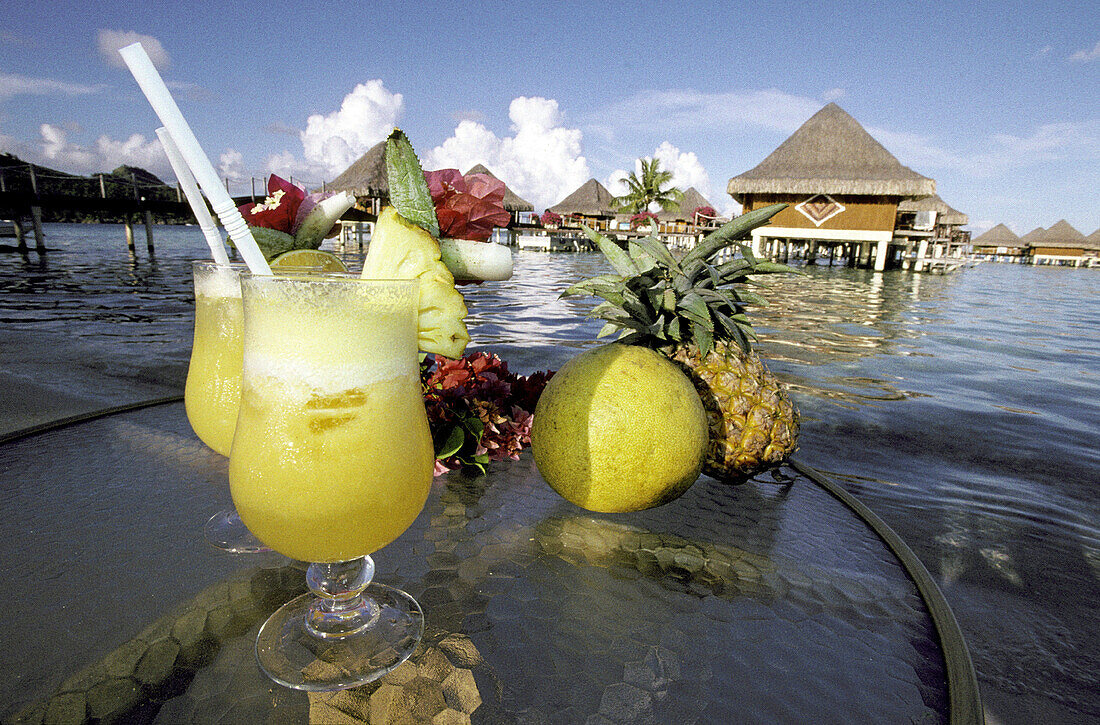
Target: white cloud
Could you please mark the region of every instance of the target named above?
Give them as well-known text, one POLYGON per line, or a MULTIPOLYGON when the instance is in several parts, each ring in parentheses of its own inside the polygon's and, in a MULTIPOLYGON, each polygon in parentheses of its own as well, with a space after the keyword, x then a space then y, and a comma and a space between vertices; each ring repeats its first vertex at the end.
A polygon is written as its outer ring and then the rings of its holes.
POLYGON ((1076 161, 1100 159, 1100 121, 1044 123, 1025 135, 993 134, 980 138, 980 149, 972 152, 951 150, 932 137, 868 127, 868 132, 881 143, 904 164, 925 175, 934 170, 943 169, 959 171, 976 178, 987 178, 1007 171, 1045 162, 1072 159, 1076 161))
POLYGON ((100 168, 108 170, 116 168, 121 165, 137 166, 155 174, 163 180, 174 178, 158 138, 146 139, 143 135, 135 133, 125 140, 116 141, 103 134, 97 139, 95 150, 99 160, 100 168))
POLYGON ((1100 40, 1090 49, 1086 49, 1080 50, 1072 54, 1068 59, 1072 62, 1088 62, 1100 59, 1100 40))
POLYGON ((830 102, 839 100, 840 99, 846 97, 847 93, 846 89, 839 87, 826 90, 822 95, 823 100, 830 102))
POLYGON ((70 96, 94 94, 103 90, 104 86, 69 83, 55 80, 0 72, 0 100, 20 95, 65 95, 70 96))
POLYGON ((685 130, 711 127, 718 124, 728 128, 740 125, 750 125, 791 133, 822 107, 818 99, 789 94, 776 89, 741 92, 705 93, 688 89, 643 92, 614 103, 600 110, 596 124, 602 126, 607 118, 614 118, 616 128, 633 130, 659 128, 667 130, 685 130))
POLYGON ((517 97, 509 105, 512 135, 500 138, 479 122, 468 120, 460 122, 451 137, 424 155, 423 163, 427 169, 456 168, 464 172, 478 163, 484 164, 517 194, 532 203, 537 211, 556 204, 591 177, 587 162, 582 153, 582 134, 580 130, 563 126, 564 118, 556 100, 537 97, 517 97))
MULTIPOLYGON (((331 178, 341 173, 371 147, 386 138, 396 124, 404 109, 402 94, 388 92, 381 80, 372 80, 358 85, 344 99, 339 110, 327 115, 315 114, 308 117, 306 129, 300 133, 306 161, 313 172, 331 178)), ((276 163, 290 163, 293 157, 278 156, 276 163)))
POLYGON ((99 52, 107 64, 112 67, 125 68, 125 64, 118 52, 120 48, 130 45, 136 42, 140 42, 156 68, 163 71, 170 65, 170 58, 160 41, 153 37, 132 31, 112 30, 100 29, 97 35, 97 44, 99 52))
POLYGON ((227 178, 233 182, 238 182, 244 179, 245 173, 243 160, 243 156, 240 152, 231 148, 220 154, 218 167, 219 173, 223 178, 227 178))
POLYGON ((69 139, 69 131, 59 125, 46 123, 40 126, 41 141, 36 149, 29 149, 28 159, 72 173, 87 174, 110 171, 122 165, 136 166, 150 171, 167 182, 174 178, 159 141, 155 138, 147 139, 142 134, 133 134, 127 139, 119 141, 102 134, 90 148, 69 139))
POLYGON ((75 169, 86 173, 95 169, 96 158, 95 153, 79 145, 69 141, 67 131, 61 127, 51 124, 42 124, 40 128, 41 140, 41 152, 44 158, 67 169, 75 169))
MULTIPOLYGON (((683 191, 693 187, 714 205, 721 214, 729 215, 737 212, 739 208, 732 199, 724 194, 715 194, 710 181, 709 175, 694 152, 683 152, 668 141, 663 141, 649 158, 657 158, 660 162, 660 169, 672 172, 672 179, 670 185, 683 191)), ((612 172, 608 179, 607 189, 616 196, 626 193, 628 186, 621 180, 629 173, 622 169, 612 172)), ((635 161, 634 174, 641 175, 641 159, 635 161)), ((658 211, 655 207, 650 211, 658 211)))

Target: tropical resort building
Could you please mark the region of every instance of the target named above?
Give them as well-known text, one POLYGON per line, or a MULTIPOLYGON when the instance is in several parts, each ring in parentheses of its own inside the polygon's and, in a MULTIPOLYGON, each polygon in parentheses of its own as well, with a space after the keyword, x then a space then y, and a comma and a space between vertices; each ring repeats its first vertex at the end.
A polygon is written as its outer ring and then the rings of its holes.
POLYGON ((1046 229, 1042 227, 1038 227, 1019 238, 1020 246, 1026 249, 1031 244, 1036 241, 1045 233, 1046 229))
POLYGON ((376 216, 389 199, 388 175, 385 162, 385 140, 375 145, 354 162, 343 172, 325 186, 327 191, 336 192, 346 191, 356 197, 356 208, 376 216))
POLYGON ((616 209, 614 203, 614 196, 601 184, 595 178, 591 178, 560 202, 548 210, 561 216, 563 227, 579 227, 581 223, 600 231, 610 230, 616 217, 616 209))
POLYGON ((972 252, 977 258, 993 261, 1022 262, 1024 245, 1018 236, 1003 224, 998 224, 972 240, 972 252))
MULTIPOLYGON (((922 271, 926 259, 959 259, 965 255, 970 245, 970 232, 961 228, 970 222, 968 216, 945 203, 938 195, 915 199, 907 199, 899 202, 894 235, 894 242, 905 240, 906 252, 911 252, 916 248, 915 259, 912 263, 914 271, 922 271)), ((903 266, 909 265, 911 260, 905 259, 903 266)))
POLYGON ((1039 265, 1055 265, 1092 266, 1100 263, 1100 243, 1090 240, 1063 219, 1029 242, 1024 252, 1029 263, 1039 265))
POLYGON ((832 102, 817 112, 757 166, 729 180, 727 191, 747 212, 780 202, 789 204, 766 225, 753 231, 753 248, 758 253, 789 255, 792 244, 803 245, 809 257, 817 257, 819 248, 826 247, 831 257, 839 249, 850 265, 867 265, 883 271, 899 250, 909 250, 916 238, 896 236, 899 205, 906 200, 932 196, 936 192, 934 180, 905 167, 846 112, 832 102))

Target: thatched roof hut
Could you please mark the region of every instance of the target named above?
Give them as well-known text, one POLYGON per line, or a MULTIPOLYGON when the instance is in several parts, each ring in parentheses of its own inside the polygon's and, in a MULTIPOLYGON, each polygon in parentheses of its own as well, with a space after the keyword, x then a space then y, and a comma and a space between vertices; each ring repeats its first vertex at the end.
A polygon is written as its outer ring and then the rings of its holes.
POLYGON ((972 240, 972 246, 977 247, 1019 247, 1021 246, 1019 237, 1006 226, 1002 223, 990 229, 972 240))
POLYGON ((552 206, 549 210, 563 216, 574 214, 578 214, 591 217, 612 217, 616 214, 613 202, 614 196, 601 184, 595 178, 591 178, 580 187, 556 205, 552 206))
POLYGON ((1036 241, 1045 233, 1046 229, 1042 227, 1037 227, 1019 238, 1020 245, 1026 246, 1036 241))
POLYGON ((1087 241, 1084 235, 1069 224, 1066 220, 1062 219, 1031 242, 1028 246, 1048 248, 1068 248, 1081 249, 1086 247, 1087 241))
POLYGON ((938 195, 934 195, 915 199, 905 199, 898 203, 898 212, 937 211, 936 220, 938 224, 960 226, 970 223, 967 215, 956 210, 944 202, 938 195))
POLYGON ((829 103, 809 119, 773 152, 754 168, 729 180, 726 191, 740 203, 744 194, 838 194, 913 197, 927 196, 935 193, 935 182, 904 166, 864 129, 856 120, 834 103, 829 103))
POLYGON ((342 173, 326 185, 326 189, 333 192, 346 191, 357 197, 388 198, 389 194, 388 175, 385 162, 385 140, 371 148, 342 173))
POLYGON ((1085 238, 1090 243, 1091 247, 1095 249, 1100 249, 1100 228, 1099 228, 1085 238))
POLYGON ((683 194, 679 205, 679 209, 674 211, 670 210, 664 210, 657 212, 658 219, 662 221, 667 221, 684 220, 688 222, 694 222, 694 210, 700 207, 715 207, 694 187, 689 187, 683 194))
MULTIPOLYGON (((515 212, 534 211, 533 205, 517 195, 505 184, 505 193, 503 201, 504 208, 510 212, 515 212)), ((499 180, 489 169, 482 164, 477 164, 463 175, 468 176, 472 174, 484 174, 499 180)))

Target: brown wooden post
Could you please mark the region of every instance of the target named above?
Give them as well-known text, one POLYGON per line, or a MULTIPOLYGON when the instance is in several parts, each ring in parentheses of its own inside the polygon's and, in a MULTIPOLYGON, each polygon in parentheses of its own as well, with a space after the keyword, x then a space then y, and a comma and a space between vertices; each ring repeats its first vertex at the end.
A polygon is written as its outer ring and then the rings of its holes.
POLYGON ((134 242, 134 237, 133 222, 131 214, 127 213, 125 215, 125 227, 127 246, 132 256, 136 256, 136 252, 134 242))
POLYGON ((150 256, 151 257, 155 254, 154 245, 152 212, 148 209, 144 209, 144 219, 147 241, 147 249, 150 256))
POLYGON ((13 226, 15 235, 17 240, 17 245, 20 252, 27 252, 27 247, 21 211, 13 215, 13 226))
POLYGON ((35 235, 36 243, 36 251, 43 253, 46 251, 44 239, 44 233, 42 227, 42 210, 40 206, 32 206, 31 211, 32 223, 35 235))

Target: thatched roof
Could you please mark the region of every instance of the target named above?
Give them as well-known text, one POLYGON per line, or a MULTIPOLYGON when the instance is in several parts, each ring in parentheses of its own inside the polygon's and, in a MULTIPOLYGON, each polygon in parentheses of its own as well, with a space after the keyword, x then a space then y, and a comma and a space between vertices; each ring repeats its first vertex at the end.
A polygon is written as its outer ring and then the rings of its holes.
POLYGON ((681 219, 690 222, 694 221, 694 212, 696 208, 707 206, 714 208, 712 204, 697 190, 693 187, 689 187, 683 194, 678 210, 674 211, 666 211, 664 210, 657 212, 658 218, 665 221, 671 221, 681 219))
MULTIPOLYGON (((522 198, 517 195, 505 184, 505 192, 503 201, 503 205, 506 210, 510 212, 533 211, 534 206, 522 198)), ((468 176, 472 174, 485 174, 495 179, 499 179, 482 164, 477 164, 463 175, 468 176)))
POLYGON ((1093 248, 1100 247, 1100 228, 1099 228, 1085 238, 1091 244, 1095 247, 1093 248))
POLYGON ((947 225, 964 225, 969 223, 968 215, 962 213, 949 206, 937 194, 917 199, 905 199, 898 203, 898 211, 937 211, 937 223, 947 225))
POLYGON ((385 140, 371 148, 342 173, 326 185, 326 190, 334 192, 347 191, 357 197, 388 198, 389 194, 388 177, 385 161, 385 140))
POLYGON ((1002 223, 995 226, 972 240, 971 245, 977 247, 983 246, 1006 247, 1018 247, 1022 246, 1018 236, 1002 223))
POLYGON ((1019 238, 1019 242, 1025 246, 1039 239, 1046 230, 1042 227, 1037 227, 1019 238))
POLYGON ((1088 242, 1083 234, 1070 225, 1066 220, 1062 219, 1044 232, 1036 239, 1030 242, 1029 247, 1058 247, 1081 248, 1087 246, 1088 242))
POLYGON ((752 169, 728 181, 727 192, 741 203, 743 194, 751 193, 836 194, 910 196, 927 196, 935 193, 935 182, 904 166, 865 130, 858 122, 834 103, 829 103, 809 119, 761 163, 752 169))
POLYGON ((580 187, 556 205, 550 207, 550 211, 564 216, 570 214, 582 214, 588 216, 596 216, 611 217, 615 215, 613 202, 614 198, 607 189, 594 178, 591 178, 580 187))

